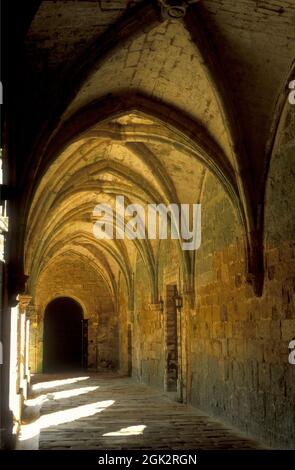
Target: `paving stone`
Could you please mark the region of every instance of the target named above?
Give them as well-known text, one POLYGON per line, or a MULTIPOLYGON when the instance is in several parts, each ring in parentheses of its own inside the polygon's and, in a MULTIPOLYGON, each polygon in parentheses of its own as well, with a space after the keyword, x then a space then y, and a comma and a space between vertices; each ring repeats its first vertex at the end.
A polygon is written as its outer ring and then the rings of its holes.
MULTIPOLYGON (((52 419, 49 425, 41 424, 39 440, 39 448, 51 450, 64 449, 155 449, 254 449, 263 447, 258 443, 251 440, 207 416, 202 412, 189 406, 173 401, 164 393, 147 386, 136 383, 131 379, 112 372, 106 373, 90 373, 88 379, 74 383, 58 386, 37 393, 46 393, 47 399, 42 406, 39 423, 43 423, 54 416, 59 420, 57 425, 52 419), (87 417, 87 409, 75 418, 75 414, 80 406, 91 405, 101 402, 108 404, 108 400, 114 400, 113 404, 87 417), (53 400, 54 392, 65 391, 71 392, 80 388, 99 387, 84 394, 53 400), (62 417, 62 413, 71 409, 73 414, 66 414, 62 417), (118 435, 106 435, 110 433, 118 433, 118 435)), ((33 382, 46 382, 49 386, 51 380, 62 380, 70 377, 63 375, 47 375, 34 375, 33 382)))

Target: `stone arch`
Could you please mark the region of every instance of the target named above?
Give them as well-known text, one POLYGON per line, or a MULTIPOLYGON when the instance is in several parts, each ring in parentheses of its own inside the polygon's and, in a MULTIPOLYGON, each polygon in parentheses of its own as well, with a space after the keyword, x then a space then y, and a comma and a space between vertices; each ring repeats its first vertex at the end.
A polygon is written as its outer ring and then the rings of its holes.
POLYGON ((83 316, 85 319, 89 318, 89 313, 85 304, 79 297, 72 293, 68 293, 64 292, 66 293, 62 295, 61 294, 55 295, 50 296, 47 301, 46 305, 43 309, 43 313, 42 316, 44 321, 44 315, 47 305, 48 305, 52 302, 63 297, 67 297, 72 299, 74 301, 79 305, 80 305, 83 316))
MULTIPOLYGON (((180 113, 166 105, 137 94, 103 98, 98 102, 92 104, 69 119, 57 132, 54 137, 54 142, 48 148, 47 156, 42 165, 41 176, 45 172, 56 154, 72 142, 84 136, 91 136, 91 126, 98 122, 97 115, 98 108, 100 117, 99 122, 106 123, 113 117, 123 116, 126 112, 130 111, 150 117, 159 123, 164 124, 170 133, 165 139, 183 152, 193 153, 205 166, 211 170, 223 185, 235 205, 245 232, 245 249, 247 253, 248 272, 255 278, 255 268, 257 261, 257 242, 255 238, 255 230, 249 230, 250 218, 247 214, 247 210, 240 197, 235 175, 233 169, 225 163, 226 159, 222 158, 222 151, 217 145, 196 122, 192 121, 186 116, 180 113)), ((141 135, 136 139, 149 140, 154 138, 141 135)), ((120 140, 123 136, 119 134, 116 138, 120 140)), ((113 139, 115 134, 111 134, 113 139)))
POLYGON ((83 310, 81 305, 71 297, 67 296, 59 296, 47 303, 44 311, 43 344, 43 372, 53 372, 83 368, 83 310))

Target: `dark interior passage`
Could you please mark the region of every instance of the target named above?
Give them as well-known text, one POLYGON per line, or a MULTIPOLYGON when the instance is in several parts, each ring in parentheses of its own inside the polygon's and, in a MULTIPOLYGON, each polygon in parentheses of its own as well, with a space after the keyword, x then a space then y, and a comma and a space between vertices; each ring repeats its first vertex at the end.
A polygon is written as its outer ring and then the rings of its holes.
POLYGON ((44 324, 44 338, 43 361, 43 370, 47 372, 54 372, 78 369, 82 367, 82 358, 83 354, 82 347, 83 343, 82 338, 82 324, 83 316, 81 306, 75 301, 66 297, 62 297, 54 300, 47 305, 45 313, 44 324))

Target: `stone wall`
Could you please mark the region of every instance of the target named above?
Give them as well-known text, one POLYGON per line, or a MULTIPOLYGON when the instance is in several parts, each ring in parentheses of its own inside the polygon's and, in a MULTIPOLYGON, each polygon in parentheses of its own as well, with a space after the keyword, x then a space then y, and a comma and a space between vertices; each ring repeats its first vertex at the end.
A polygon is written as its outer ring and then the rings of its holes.
POLYGON ((118 323, 113 300, 106 284, 100 276, 92 267, 73 256, 61 259, 50 265, 39 277, 32 303, 35 311, 32 317, 31 348, 31 356, 30 360, 32 371, 42 371, 43 349, 43 325, 45 308, 49 302, 55 298, 67 296, 77 300, 82 307, 85 319, 88 319, 88 366, 92 368, 117 366, 118 360, 118 323))
MULTIPOLYGON (((251 286, 246 282, 245 269, 245 254, 242 229, 231 201, 223 188, 211 174, 207 173, 202 193, 202 242, 195 259, 195 306, 185 305, 182 312, 183 328, 181 343, 181 354, 183 365, 182 376, 185 399, 211 415, 219 417, 272 447, 289 448, 295 440, 294 398, 295 378, 295 367, 288 363, 288 344, 295 336, 295 321, 294 302, 295 282, 294 209, 292 203, 295 199, 294 186, 294 166, 295 146, 286 130, 286 137, 273 157, 270 166, 265 204, 265 283, 262 297, 256 297, 251 286)), ((180 257, 175 243, 168 240, 160 243, 157 260, 159 295, 164 301, 164 311, 162 315, 150 308, 150 288, 148 275, 142 261, 138 257, 135 274, 135 294, 133 354, 133 375, 136 379, 161 389, 165 387, 167 349, 165 345, 165 291, 167 285, 175 283, 184 296, 180 257)))
POLYGON ((213 415, 218 416, 273 446, 288 447, 295 437, 294 416, 294 402, 295 368, 288 363, 288 344, 295 334, 294 303, 295 268, 294 257, 294 241, 278 236, 278 231, 285 236, 290 229, 291 219, 284 214, 294 212, 289 201, 292 188, 290 175, 294 169, 294 159, 285 153, 285 161, 278 164, 276 156, 271 164, 266 201, 266 233, 268 237, 265 246, 266 276, 263 295, 260 299, 254 296, 251 287, 245 283, 245 263, 241 232, 232 207, 222 188, 218 186, 211 176, 207 177, 202 204, 202 245, 197 254, 196 265, 196 309, 192 312, 191 345, 191 402, 213 415), (272 185, 273 178, 278 179, 280 184, 272 185), (284 203, 288 205, 288 210, 281 210, 284 203), (269 212, 276 214, 270 218, 269 212))

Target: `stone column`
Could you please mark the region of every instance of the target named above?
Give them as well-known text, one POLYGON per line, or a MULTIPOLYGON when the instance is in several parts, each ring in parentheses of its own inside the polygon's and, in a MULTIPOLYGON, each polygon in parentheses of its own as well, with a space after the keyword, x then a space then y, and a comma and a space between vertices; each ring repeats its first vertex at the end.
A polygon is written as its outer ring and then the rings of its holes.
POLYGON ((37 306, 31 303, 26 307, 27 329, 27 333, 26 340, 27 338, 26 355, 27 372, 28 384, 30 380, 31 371, 36 372, 38 371, 38 344, 37 340, 38 338, 38 334, 39 321, 37 313, 37 306))
POLYGON ((133 349, 133 332, 134 314, 134 310, 133 310, 128 309, 128 322, 127 326, 128 342, 128 376, 132 377, 132 369, 133 349))
POLYGON ((19 339, 19 386, 20 392, 25 400, 27 397, 27 372, 28 368, 27 359, 28 358, 27 349, 28 345, 27 338, 26 310, 31 300, 31 296, 27 295, 18 295, 19 305, 20 318, 19 339))
POLYGON ((9 407, 12 413, 13 425, 13 434, 17 435, 20 425, 23 403, 23 402, 27 395, 27 384, 25 374, 25 366, 26 324, 26 309, 27 303, 31 298, 27 296, 19 295, 15 306, 11 308, 10 342, 10 365, 9 388, 9 407))
POLYGON ((26 332, 25 337, 26 337, 25 354, 25 375, 27 383, 28 384, 30 384, 30 365, 29 358, 30 338, 30 321, 28 317, 26 320, 26 324, 25 328, 26 332))
POLYGON ((21 402, 21 395, 19 392, 19 336, 20 317, 19 304, 11 308, 10 340, 10 345, 9 386, 9 408, 11 412, 13 422, 12 425, 12 432, 15 436, 19 429, 21 414, 22 403, 21 402))

